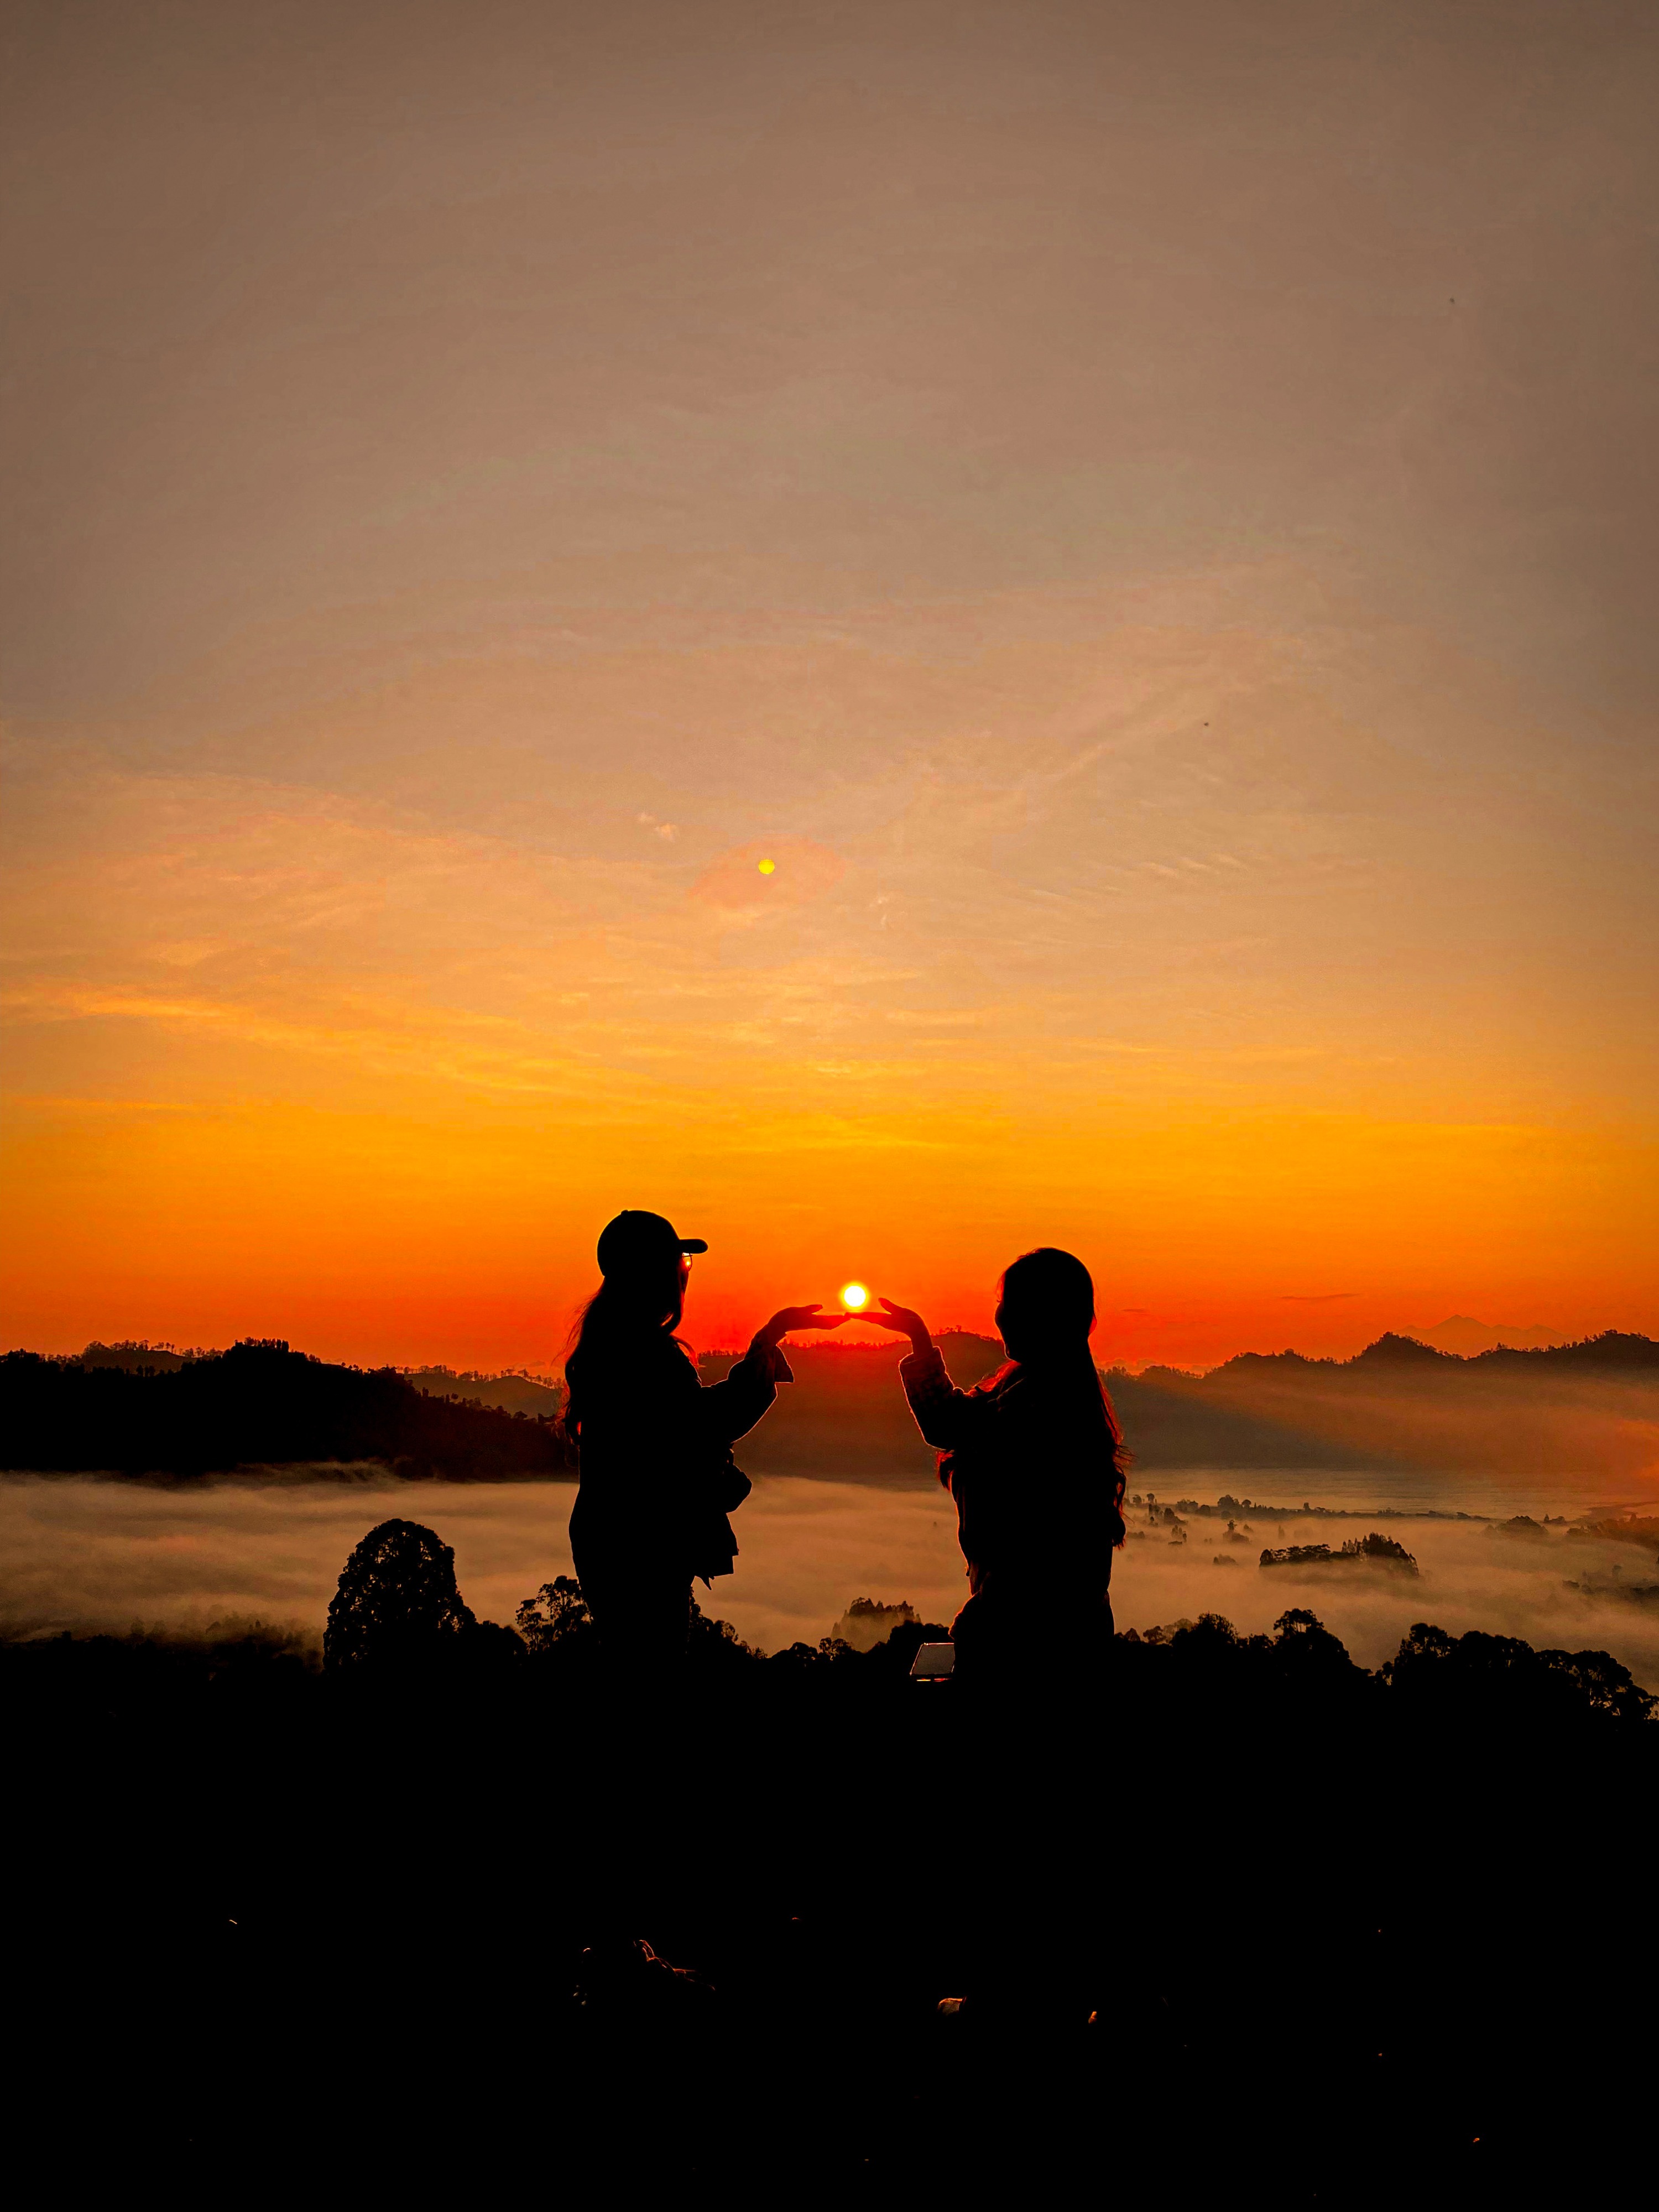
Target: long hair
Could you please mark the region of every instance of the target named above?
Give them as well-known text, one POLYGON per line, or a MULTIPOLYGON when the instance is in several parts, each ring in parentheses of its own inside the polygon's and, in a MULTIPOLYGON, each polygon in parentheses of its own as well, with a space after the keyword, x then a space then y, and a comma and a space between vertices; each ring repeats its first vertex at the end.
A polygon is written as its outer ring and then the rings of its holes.
POLYGON ((1109 1492, 1118 1529, 1114 1547, 1121 1548, 1127 1534, 1122 1515, 1128 1457, 1114 1408, 1089 1344, 1096 1325, 1094 1287, 1088 1269, 1073 1255, 1056 1248, 1037 1248, 1019 1256, 1006 1269, 999 1285, 998 1324, 1006 1341, 1012 1333, 1023 1346, 1000 1373, 1006 1376, 1014 1367, 1045 1369, 1075 1379, 1081 1388, 1091 1428, 1096 1403, 1099 1408, 1100 1442, 1108 1467, 1109 1492))
POLYGON ((678 1253, 611 1272, 577 1315, 567 1343, 565 1365, 566 1395, 558 1425, 565 1453, 573 1462, 580 1449, 584 1392, 600 1370, 626 1358, 630 1350, 663 1334, 672 1337, 683 1322, 684 1297, 678 1253))

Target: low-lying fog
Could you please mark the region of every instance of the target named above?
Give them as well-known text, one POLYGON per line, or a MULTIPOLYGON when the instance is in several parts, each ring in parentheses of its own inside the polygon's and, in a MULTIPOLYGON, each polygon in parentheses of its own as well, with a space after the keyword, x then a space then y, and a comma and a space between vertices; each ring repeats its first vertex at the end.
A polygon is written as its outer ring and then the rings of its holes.
MULTIPOLYGON (((346 1553, 372 1525, 393 1516, 428 1523, 454 1547, 461 1593, 479 1616, 510 1623, 518 1602, 571 1565, 566 1528, 573 1492, 568 1484, 453 1485, 281 1479, 169 1489, 83 1477, 0 1476, 0 1628, 14 1635, 69 1627, 200 1626, 230 1615, 301 1624, 319 1634, 346 1553)), ((1244 1541, 1227 1546, 1224 1522, 1188 1518, 1183 1543, 1131 1510, 1134 1534, 1115 1570, 1113 1596, 1119 1626, 1141 1628, 1218 1610, 1244 1632, 1265 1629, 1289 1606, 1310 1607, 1366 1666, 1389 1656, 1413 1621, 1515 1634, 1538 1646, 1606 1649, 1659 1690, 1659 1605, 1619 1597, 1618 1589, 1659 1584, 1653 1556, 1625 1544, 1491 1534, 1487 1524, 1406 1518, 1374 1523, 1417 1556, 1419 1579, 1365 1567, 1260 1570, 1261 1547, 1341 1540, 1366 1533, 1370 1521, 1249 1514, 1244 1541)), ((798 1478, 761 1478, 737 1521, 743 1551, 735 1574, 698 1598, 762 1650, 819 1640, 855 1597, 910 1601, 926 1620, 949 1620, 966 1595, 950 1502, 937 1490, 884 1490, 798 1478)), ((1182 1482, 1180 1494, 1212 1501, 1226 1481, 1182 1482)), ((1553 1510, 1583 1513, 1583 1498, 1558 1502, 1553 1510)), ((1523 1509, 1542 1516, 1549 1501, 1528 1496, 1523 1509)))

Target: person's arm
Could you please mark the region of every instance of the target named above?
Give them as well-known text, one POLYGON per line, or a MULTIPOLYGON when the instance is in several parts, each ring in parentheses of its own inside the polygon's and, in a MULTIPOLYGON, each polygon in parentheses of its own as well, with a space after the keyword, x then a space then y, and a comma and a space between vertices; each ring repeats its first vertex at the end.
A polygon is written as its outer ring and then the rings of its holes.
POLYGON ((862 1316, 909 1338, 912 1352, 901 1362, 900 1376, 910 1407, 925 1441, 939 1449, 954 1449, 988 1413, 984 1397, 955 1389, 945 1364, 921 1315, 882 1298, 883 1311, 862 1316))
POLYGON ((701 1387, 699 1414, 711 1439, 729 1446, 753 1428, 774 1403, 778 1382, 793 1381, 793 1374, 782 1349, 781 1339, 792 1330, 808 1328, 828 1328, 842 1326, 847 1316, 823 1316, 818 1305, 780 1309, 755 1334, 747 1351, 720 1382, 701 1387))

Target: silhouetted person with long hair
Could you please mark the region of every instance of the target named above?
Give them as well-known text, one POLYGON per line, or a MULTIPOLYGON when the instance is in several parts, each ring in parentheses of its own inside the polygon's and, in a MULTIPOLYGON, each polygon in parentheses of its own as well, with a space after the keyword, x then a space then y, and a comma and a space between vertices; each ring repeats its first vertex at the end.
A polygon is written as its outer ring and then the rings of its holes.
POLYGON ((1124 1458, 1120 1431, 1090 1348, 1095 1318, 1093 1283, 1083 1263, 1063 1250, 1043 1247, 1019 1256, 1003 1273, 995 1318, 1008 1358, 1003 1367, 967 1392, 955 1389, 921 1316, 884 1298, 867 1319, 909 1336, 913 1349, 899 1370, 922 1437, 939 1450, 939 1476, 955 1500, 970 1595, 952 1627, 958 1677, 977 1686, 1005 1682, 1040 1667, 1055 1686, 1106 1649, 1114 1629, 1109 1596, 1113 1551, 1123 1543, 1124 1458))
POLYGON ((686 1653, 692 1580, 731 1573, 738 1548, 729 1517, 751 1486, 732 1461, 732 1445, 757 1424, 775 1401, 777 1383, 793 1379, 780 1346, 789 1330, 839 1326, 845 1316, 824 1316, 817 1305, 783 1308, 771 1316, 723 1381, 706 1386, 678 1337, 692 1255, 708 1250, 704 1240, 682 1237, 663 1216, 630 1209, 607 1224, 597 1248, 603 1284, 582 1312, 566 1363, 565 1435, 577 1454, 580 1483, 569 1527, 576 1572, 612 1675, 642 1687, 670 1682, 686 1653))
POLYGON ((951 1848, 951 1911, 965 1938, 969 2014, 1002 2020, 1023 2036, 1083 2018, 1087 1965, 1101 1936, 1096 1709, 1077 1702, 1093 1685, 1114 1632, 1109 1592, 1114 1549, 1122 1540, 1123 1456, 1117 1425, 1091 1352, 1095 1298, 1089 1273, 1071 1254, 1045 1247, 1018 1257, 1003 1274, 995 1319, 1008 1359, 975 1389, 957 1390, 920 1315, 884 1299, 873 1319, 908 1336, 913 1348, 900 1367, 906 1395, 924 1437, 939 1449, 939 1477, 954 1498, 970 1593, 952 1627, 957 1682, 986 1725, 975 1730, 972 1785, 962 1794, 951 1848))

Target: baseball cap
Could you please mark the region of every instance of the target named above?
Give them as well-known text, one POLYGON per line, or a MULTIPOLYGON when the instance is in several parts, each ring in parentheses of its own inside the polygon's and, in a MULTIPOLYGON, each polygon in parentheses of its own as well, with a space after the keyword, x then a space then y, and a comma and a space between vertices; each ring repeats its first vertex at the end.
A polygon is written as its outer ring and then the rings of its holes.
POLYGON ((665 1217, 647 1211, 629 1209, 621 1212, 608 1224, 599 1237, 597 1257, 602 1273, 608 1274, 635 1261, 671 1255, 705 1253, 708 1248, 704 1239, 682 1237, 665 1217))

